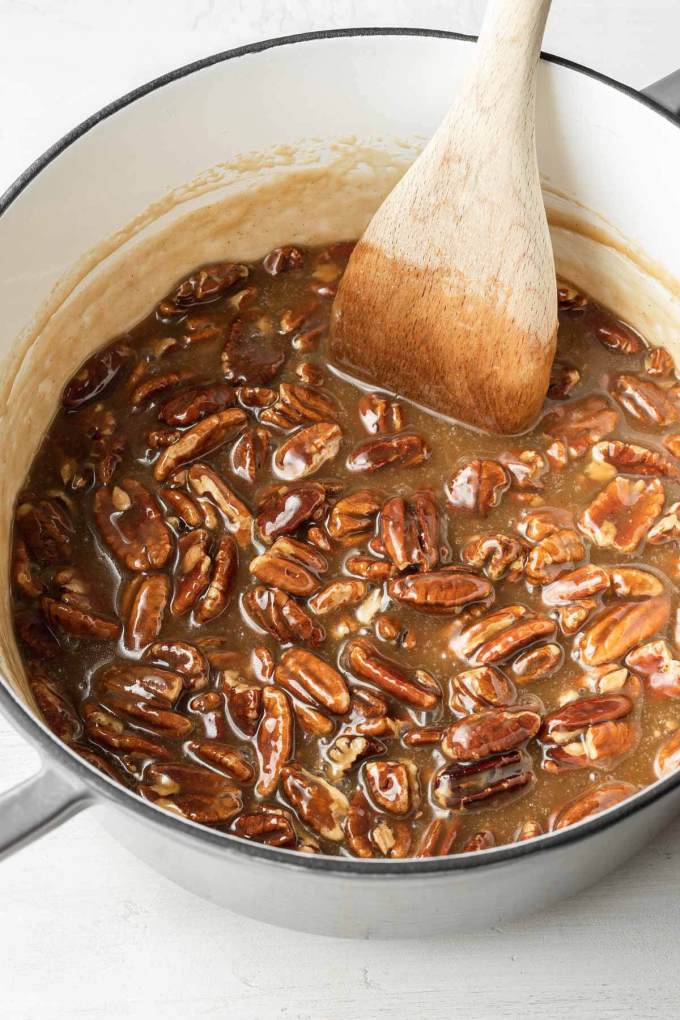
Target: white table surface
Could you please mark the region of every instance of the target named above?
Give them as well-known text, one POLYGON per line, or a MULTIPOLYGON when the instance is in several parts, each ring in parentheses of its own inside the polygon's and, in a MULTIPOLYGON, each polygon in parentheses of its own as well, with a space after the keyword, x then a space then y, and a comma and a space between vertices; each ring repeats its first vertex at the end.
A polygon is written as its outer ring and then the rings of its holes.
MULTIPOLYGON (((680 820, 639 856, 600 885, 542 915, 463 938, 417 942, 349 942, 298 935, 238 918, 173 886, 114 843, 87 812, 0 866, 0 1020, 191 1020, 202 1017, 248 1020, 450 1020, 493 1017, 539 1019, 677 1017, 679 1006, 680 820)), ((477 31, 485 0, 96 0, 0 0, 0 190, 63 132, 113 98, 160 73, 201 56, 258 39, 319 28, 358 25, 406 25, 477 31)), ((676 0, 555 0, 544 47, 639 87, 680 67, 680 2, 676 0)), ((0 790, 12 785, 36 769, 37 756, 0 716, 0 790)))

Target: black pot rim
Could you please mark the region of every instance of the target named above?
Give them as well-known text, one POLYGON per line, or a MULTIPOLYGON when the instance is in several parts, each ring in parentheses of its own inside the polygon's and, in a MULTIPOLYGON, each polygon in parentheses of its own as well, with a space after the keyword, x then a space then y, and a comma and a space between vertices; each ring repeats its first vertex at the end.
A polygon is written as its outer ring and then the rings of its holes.
MULTIPOLYGON (((579 842, 602 831, 651 804, 680 786, 680 771, 649 786, 614 808, 570 828, 547 834, 525 842, 506 845, 488 850, 446 857, 381 861, 307 854, 265 846, 170 815, 109 778, 68 748, 40 721, 29 713, 4 677, 0 676, 0 706, 32 744, 84 783, 87 789, 124 810, 138 814, 146 821, 166 829, 175 838, 192 841, 197 839, 217 851, 243 854, 264 864, 275 864, 336 874, 348 874, 365 878, 381 876, 394 878, 415 877, 493 866, 579 842)), ((448 39, 460 42, 475 42, 475 36, 438 30, 390 27, 370 27, 318 31, 273 38, 218 53, 182 66, 136 88, 99 110, 65 135, 28 166, 0 197, 0 217, 4 214, 25 188, 58 156, 95 126, 140 98, 186 76, 216 64, 288 45, 349 37, 384 37, 397 36, 448 39)), ((680 120, 655 101, 628 86, 578 63, 543 52, 542 59, 591 78, 623 94, 680 128, 680 120)))

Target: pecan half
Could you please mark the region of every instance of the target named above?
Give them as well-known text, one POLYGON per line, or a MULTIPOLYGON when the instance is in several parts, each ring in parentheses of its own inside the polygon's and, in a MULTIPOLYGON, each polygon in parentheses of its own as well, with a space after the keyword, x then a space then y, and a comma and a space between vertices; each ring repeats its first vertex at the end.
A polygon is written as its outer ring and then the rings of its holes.
POLYGON ((367 762, 362 769, 367 789, 371 799, 378 809, 397 816, 405 816, 417 808, 420 802, 420 787, 417 767, 413 762, 377 760, 367 762))
POLYGON ((188 470, 187 477, 190 488, 198 496, 208 498, 219 510, 229 531, 233 533, 238 544, 244 548, 251 540, 253 517, 246 505, 211 467, 202 463, 195 463, 188 470))
POLYGON ((578 518, 578 526, 597 546, 604 548, 612 548, 620 552, 634 552, 662 511, 665 498, 664 486, 658 478, 632 480, 622 476, 618 476, 600 492, 578 518))
POLYGON ((218 383, 202 386, 196 386, 185 390, 173 397, 162 405, 158 414, 159 421, 169 426, 182 428, 190 426, 210 415, 215 414, 234 405, 236 400, 235 390, 230 385, 218 383))
POLYGON ((288 697, 283 691, 275 687, 266 687, 261 691, 262 703, 262 714, 256 734, 256 744, 260 767, 260 775, 255 788, 257 794, 262 797, 272 794, 278 785, 284 764, 291 755, 293 747, 293 718, 288 697))
POLYGON ((172 550, 172 537, 163 519, 160 508, 154 496, 140 483, 134 479, 126 479, 112 488, 104 487, 96 491, 94 499, 94 516, 102 538, 122 565, 133 571, 144 571, 157 569, 165 565, 172 550))
POLYGON ((195 373, 189 369, 178 369, 173 371, 163 372, 157 372, 149 375, 133 388, 130 397, 130 402, 134 408, 144 404, 149 403, 181 383, 195 379, 195 373))
POLYGON ((266 585, 278 588, 293 595, 306 596, 313 594, 320 588, 319 573, 327 570, 327 562, 321 553, 306 544, 282 535, 265 553, 252 559, 249 566, 250 573, 266 585))
POLYGON ((490 509, 498 506, 504 493, 510 485, 510 478, 504 467, 496 461, 476 459, 461 467, 446 485, 445 489, 449 504, 456 510, 477 513, 484 518, 490 509))
POLYGON ((612 589, 618 597, 629 597, 637 598, 657 596, 664 593, 664 584, 653 574, 649 571, 634 567, 616 566, 608 569, 612 589))
POLYGON ((375 490, 359 490, 340 499, 334 504, 329 517, 327 528, 330 537, 346 545, 356 544, 368 537, 373 533, 375 519, 383 504, 383 495, 375 490))
POLYGON ((377 393, 366 393, 360 399, 358 405, 359 416, 366 431, 371 434, 386 433, 397 433, 403 428, 404 422, 403 408, 398 402, 383 394, 377 393))
POLYGON ((144 770, 143 781, 138 787, 138 792, 147 799, 170 812, 203 824, 214 824, 228 821, 242 810, 241 792, 224 777, 200 766, 179 762, 148 765, 144 770))
POLYGON ((333 421, 337 416, 337 405, 332 397, 321 390, 306 385, 282 382, 279 387, 279 394, 276 403, 264 410, 260 416, 260 420, 286 430, 305 424, 333 421))
POLYGON ((490 849, 496 845, 496 840, 494 834, 489 830, 482 830, 468 839, 460 849, 459 853, 474 852, 478 852, 482 850, 490 849))
POLYGON ((50 564, 69 560, 71 552, 71 545, 75 532, 74 526, 63 508, 53 499, 23 499, 16 508, 15 519, 20 533, 32 555, 39 563, 50 564))
POLYGON ((578 401, 572 401, 548 413, 542 421, 542 429, 545 434, 563 443, 570 458, 577 459, 587 452, 592 446, 614 431, 619 421, 619 414, 604 397, 594 395, 578 401))
POLYGON ((303 822, 319 835, 334 842, 340 842, 343 838, 342 824, 349 812, 349 802, 342 792, 321 778, 310 773, 295 762, 283 767, 281 774, 283 793, 303 822))
POLYGON ((592 460, 597 463, 604 463, 610 465, 620 473, 647 476, 657 476, 671 479, 676 481, 680 479, 680 469, 666 457, 658 452, 639 445, 618 440, 596 443, 591 452, 592 460))
POLYGON ((62 404, 66 409, 74 411, 103 395, 118 377, 131 352, 125 344, 121 343, 94 354, 69 381, 62 394, 62 404))
POLYGON ((637 332, 627 325, 619 321, 599 325, 594 334, 603 346, 617 353, 626 354, 638 354, 644 349, 644 342, 637 332))
POLYGON ((164 745, 145 736, 137 731, 131 730, 112 712, 105 709, 91 701, 85 701, 82 706, 81 712, 86 733, 91 740, 107 748, 131 754, 165 760, 170 757, 170 753, 164 745))
POLYGON ((185 310, 195 305, 209 302, 221 297, 237 284, 245 280, 250 272, 246 265, 235 263, 223 262, 205 266, 181 282, 168 298, 161 302, 158 308, 158 315, 162 318, 174 318, 185 314, 185 310))
POLYGON ((579 371, 576 367, 561 361, 555 361, 551 369, 549 386, 548 391, 548 398, 555 400, 565 400, 580 381, 581 375, 579 371))
POLYGON ((252 484, 258 473, 264 466, 267 460, 270 446, 270 432, 264 428, 249 428, 237 439, 232 448, 230 458, 232 471, 237 475, 252 484))
POLYGON ((674 659, 669 644, 664 640, 656 640, 641 645, 635 648, 626 656, 625 665, 643 677, 649 689, 657 695, 673 698, 680 698, 680 661, 674 659))
POLYGON ((451 853, 460 829, 460 822, 458 818, 454 817, 449 819, 434 818, 422 833, 420 841, 414 853, 414 857, 423 857, 446 856, 451 853))
POLYGON ((371 756, 382 754, 386 750, 383 742, 374 737, 353 733, 345 733, 337 736, 325 754, 330 763, 329 772, 331 779, 336 780, 341 778, 356 764, 371 756))
POLYGON ((332 582, 309 600, 309 607, 318 615, 323 615, 351 605, 355 605, 363 600, 369 592, 369 586, 365 581, 354 579, 339 579, 332 582))
POLYGON ((461 550, 461 558, 467 565, 482 569, 486 576, 495 582, 505 577, 510 582, 518 579, 523 571, 528 550, 520 541, 499 533, 474 535, 461 550))
POLYGON ((560 645, 553 643, 545 643, 529 649, 516 657, 512 664, 513 676, 517 684, 524 685, 533 683, 553 675, 561 666, 564 659, 564 653, 560 645))
POLYGON ((593 765, 611 767, 612 761, 634 749, 638 739, 637 727, 626 718, 631 714, 633 703, 626 695, 619 693, 605 693, 573 700, 545 716, 541 730, 541 739, 546 746, 543 768, 550 772, 560 771, 566 768, 587 767, 593 765))
POLYGON ((482 666, 463 671, 452 678, 449 700, 449 705, 452 710, 466 715, 488 708, 506 707, 515 703, 517 699, 517 693, 512 681, 497 668, 490 666, 482 666))
POLYGON ((441 692, 437 683, 430 675, 421 670, 411 671, 410 675, 401 665, 380 654, 368 640, 361 638, 350 641, 346 648, 345 655, 348 668, 357 678, 368 682, 401 701, 424 710, 434 709, 441 697, 441 692))
POLYGON ((662 743, 657 752, 654 763, 654 770, 657 778, 664 778, 669 775, 680 769, 680 729, 677 729, 667 738, 662 743))
POLYGON ((185 688, 193 691, 200 690, 207 685, 209 666, 203 653, 194 645, 178 640, 163 640, 155 642, 147 647, 143 655, 145 660, 174 671, 181 674, 185 688))
POLYGON ((239 408, 231 407, 204 418, 182 433, 181 437, 161 453, 154 466, 154 478, 159 481, 164 481, 180 466, 194 460, 198 457, 216 449, 234 436, 246 422, 246 413, 239 408))
POLYGON ((636 792, 637 787, 630 783, 618 781, 609 781, 589 790, 569 802, 556 812, 552 819, 551 830, 556 831, 598 814, 620 803, 631 796, 636 792))
POLYGON ((17 590, 30 598, 38 598, 43 591, 43 585, 33 568, 29 558, 27 547, 22 538, 17 535, 14 541, 12 560, 12 580, 17 590))
POLYGON ((442 808, 457 810, 471 808, 493 798, 510 795, 526 789, 536 780, 529 758, 516 749, 484 760, 462 764, 455 762, 441 768, 434 776, 432 786, 432 795, 435 803, 442 808))
POLYGON ((409 575, 391 580, 388 584, 388 591, 391 598, 400 603, 430 614, 449 614, 458 612, 461 608, 471 603, 483 601, 493 597, 493 588, 489 581, 463 568, 453 567, 444 567, 439 570, 409 575))
POLYGON ((568 564, 574 564, 585 557, 585 548, 579 535, 571 529, 560 529, 540 540, 530 551, 526 562, 525 571, 527 577, 532 583, 541 584, 548 582, 568 564))
POLYGON ((288 812, 281 808, 265 807, 255 812, 241 814, 233 824, 231 831, 236 835, 271 846, 295 848, 297 839, 291 816, 288 812))
POLYGON ((645 356, 645 370, 648 375, 660 377, 667 377, 672 376, 675 372, 675 365, 674 360, 670 353, 663 347, 656 347, 645 356))
POLYGON ((284 653, 274 675, 275 681, 303 701, 337 714, 346 714, 350 706, 350 694, 346 682, 339 672, 323 660, 309 651, 299 648, 291 648, 284 653))
POLYGON ((305 262, 305 256, 303 251, 295 246, 289 245, 273 249, 264 259, 262 263, 263 269, 273 277, 281 273, 286 273, 302 269, 305 262))
POLYGON ((307 482, 297 485, 277 488, 261 501, 256 519, 257 533, 267 545, 283 535, 294 533, 300 526, 309 521, 317 519, 325 503, 326 493, 323 485, 315 482, 307 482))
POLYGON ((364 473, 377 471, 386 467, 399 465, 403 467, 416 466, 430 457, 430 450, 424 439, 417 434, 400 432, 392 435, 382 435, 364 441, 355 446, 347 459, 347 468, 351 471, 364 473))
POLYGON ((44 595, 41 599, 41 607, 49 625, 61 627, 66 632, 76 637, 104 640, 115 640, 121 634, 121 627, 117 620, 96 613, 88 608, 82 607, 72 602, 61 601, 44 595))
POLYGON ((243 605, 249 619, 256 626, 269 633, 282 643, 296 642, 317 646, 325 640, 325 630, 316 624, 312 617, 292 598, 283 591, 262 586, 257 586, 243 594, 243 605))
POLYGON ((649 531, 647 535, 647 541, 653 545, 680 541, 680 502, 674 502, 668 509, 661 519, 657 521, 649 531))
POLYGON ((400 571, 412 566, 418 567, 424 570, 432 570, 438 566, 440 555, 440 532, 438 510, 431 493, 424 491, 415 493, 408 501, 398 495, 387 501, 382 508, 380 515, 380 536, 386 552, 400 571))
POLYGON ((125 645, 133 651, 140 651, 153 642, 159 636, 170 595, 170 581, 165 574, 136 575, 128 584, 120 601, 125 615, 124 630, 125 645))
POLYGON ((634 418, 647 426, 665 427, 676 423, 680 416, 677 406, 668 396, 666 391, 656 383, 626 373, 613 377, 608 390, 622 407, 634 418))
POLYGON ((231 777, 241 783, 250 783, 254 776, 254 770, 252 766, 239 751, 223 743, 213 740, 191 741, 187 744, 187 749, 201 761, 231 777))
POLYGON ((471 714, 449 725, 444 732, 441 747, 445 756, 455 761, 477 761, 518 748, 538 733, 541 723, 541 717, 537 713, 520 709, 512 711, 496 708, 471 714))
POLYGON ((378 855, 391 858, 402 858, 408 855, 411 845, 411 836, 410 825, 406 820, 379 817, 370 806, 362 790, 357 789, 351 801, 345 825, 347 846, 356 857, 369 858, 378 855))
POLYGON ((589 564, 563 574, 557 580, 543 587, 542 598, 546 605, 552 606, 586 599, 606 591, 610 584, 610 576, 607 570, 593 564, 589 564))
POLYGON ((336 424, 321 422, 297 431, 277 449, 273 461, 275 470, 280 477, 287 480, 296 480, 314 474, 325 464, 334 459, 339 451, 343 433, 336 424))
POLYGON ((394 574, 395 570, 394 566, 386 561, 382 560, 377 560, 370 556, 355 555, 349 557, 345 562, 345 569, 351 574, 364 578, 369 581, 380 583, 388 579, 394 574))
POLYGON ((212 564, 209 552, 211 544, 211 534, 204 529, 197 529, 180 537, 178 544, 178 560, 175 578, 175 587, 171 607, 173 614, 180 616, 191 610, 199 598, 206 590, 210 581, 212 564))
POLYGON ((578 651, 583 662, 590 666, 596 666, 615 661, 628 653, 633 647, 644 642, 665 627, 670 615, 670 604, 666 597, 656 597, 637 602, 624 602, 610 606, 599 613, 580 636, 578 651))
POLYGON ((54 681, 46 674, 40 664, 33 662, 28 665, 27 678, 33 695, 47 725, 64 743, 71 744, 80 737, 82 727, 79 718, 70 700, 54 681))

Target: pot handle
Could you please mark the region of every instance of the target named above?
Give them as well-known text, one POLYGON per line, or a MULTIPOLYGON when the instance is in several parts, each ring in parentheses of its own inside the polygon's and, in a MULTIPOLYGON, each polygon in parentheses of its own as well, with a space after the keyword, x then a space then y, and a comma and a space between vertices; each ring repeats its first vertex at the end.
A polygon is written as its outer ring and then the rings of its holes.
POLYGON ((44 765, 40 771, 21 783, 0 795, 0 860, 50 831, 89 805, 91 798, 84 788, 75 786, 49 767, 44 765))
POLYGON ((680 69, 642 89, 642 94, 655 101, 676 116, 680 116, 680 69))

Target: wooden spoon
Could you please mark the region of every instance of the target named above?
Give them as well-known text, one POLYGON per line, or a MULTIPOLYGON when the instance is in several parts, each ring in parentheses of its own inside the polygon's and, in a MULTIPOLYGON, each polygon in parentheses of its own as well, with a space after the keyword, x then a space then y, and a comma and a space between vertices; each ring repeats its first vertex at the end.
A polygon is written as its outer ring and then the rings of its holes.
POLYGON ((538 56, 550 0, 489 0, 473 66, 457 99, 428 145, 377 211, 354 250, 335 299, 331 329, 332 357, 349 371, 451 417, 492 432, 515 433, 527 428, 537 416, 547 391, 557 331, 557 306, 554 262, 540 186, 535 147, 535 96, 538 56))

